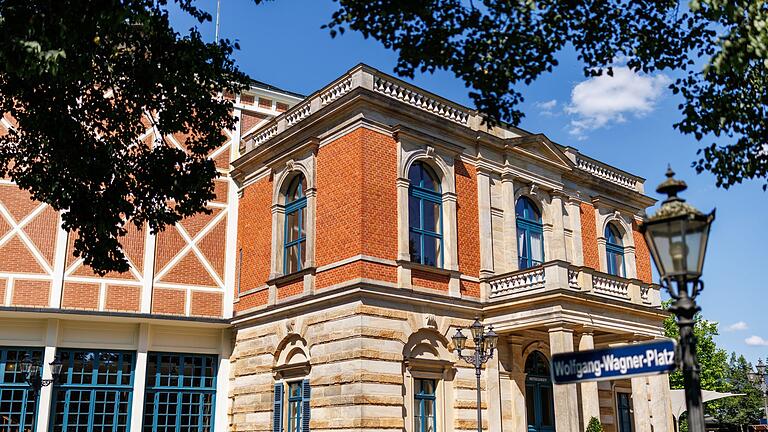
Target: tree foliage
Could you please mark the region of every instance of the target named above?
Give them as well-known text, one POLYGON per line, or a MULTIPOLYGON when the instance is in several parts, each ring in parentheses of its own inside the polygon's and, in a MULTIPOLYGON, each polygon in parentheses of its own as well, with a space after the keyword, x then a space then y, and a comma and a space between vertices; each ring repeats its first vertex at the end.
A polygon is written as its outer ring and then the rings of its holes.
MULTIPOLYGON (((99 273, 128 270, 128 263, 119 245, 129 222, 141 227, 146 223, 155 232, 205 208, 205 203, 213 197, 213 179, 218 175, 208 153, 224 143, 223 129, 234 126, 230 102, 214 97, 217 93, 240 91, 247 83, 247 77, 238 70, 229 56, 237 46, 226 39, 213 44, 204 42, 195 27, 182 36, 170 27, 166 0, 7 0, 0 2, 0 108, 17 126, 0 139, 0 176, 9 177, 35 198, 62 212, 64 228, 77 232, 74 252, 99 273), (176 133, 186 135, 185 151, 165 144, 162 137, 176 133), (150 123, 158 133, 155 142, 147 143, 141 139, 150 123)), ((212 17, 194 6, 194 0, 175 0, 178 6, 202 23, 212 17)))
POLYGON ((604 430, 601 424, 600 420, 595 417, 591 417, 587 427, 586 432, 603 432, 604 430))
POLYGON ((743 394, 743 396, 722 399, 710 409, 714 418, 721 424, 734 431, 744 430, 744 426, 758 424, 763 414, 763 394, 748 378, 748 373, 752 371, 752 365, 741 355, 737 356, 736 353, 732 353, 728 365, 725 384, 729 392, 743 394))
MULTIPOLYGON (((705 404, 705 412, 719 422, 725 430, 741 431, 743 426, 757 423, 762 414, 763 404, 761 393, 749 380, 748 373, 753 369, 743 356, 732 353, 729 360, 726 351, 718 347, 714 339, 718 334, 718 324, 703 318, 701 314, 697 314, 694 332, 697 342, 697 356, 700 368, 701 386, 703 390, 709 390, 744 394, 744 396, 732 397, 710 401, 705 404)), ((678 328, 673 316, 668 316, 664 322, 665 336, 678 340, 679 336, 678 328)), ((674 389, 684 389, 682 371, 676 370, 669 374, 670 387, 674 389)), ((681 430, 688 430, 684 415, 681 430)), ((666 302, 663 307, 668 308, 670 303, 666 302)))
POLYGON ((726 144, 706 144, 694 166, 700 171, 707 170, 715 174, 719 186, 727 187, 748 178, 768 176, 768 112, 767 70, 768 66, 768 2, 748 0, 691 0, 688 9, 677 0, 539 1, 495 1, 429 0, 416 2, 401 0, 336 0, 340 5, 328 25, 332 36, 349 28, 377 40, 399 53, 396 73, 412 77, 416 71, 449 70, 464 81, 476 106, 491 119, 505 120, 517 125, 524 115, 518 108, 523 99, 519 84, 529 84, 558 65, 557 54, 568 46, 573 47, 587 77, 612 72, 611 66, 617 58, 625 59, 628 67, 635 71, 650 72, 666 69, 681 70, 683 76, 671 85, 674 92, 682 94, 681 119, 675 126, 683 133, 692 134, 699 140, 722 139, 726 144))

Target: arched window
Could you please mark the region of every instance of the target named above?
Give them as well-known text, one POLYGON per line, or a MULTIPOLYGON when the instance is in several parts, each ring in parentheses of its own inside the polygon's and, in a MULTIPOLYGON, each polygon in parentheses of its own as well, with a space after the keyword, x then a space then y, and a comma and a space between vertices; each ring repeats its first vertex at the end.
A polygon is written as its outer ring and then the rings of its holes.
POLYGON ((535 351, 530 354, 526 360, 524 371, 526 375, 526 403, 528 430, 530 432, 554 432, 554 413, 553 394, 548 362, 545 356, 539 351, 535 351))
POLYGON ((543 264, 544 259, 543 229, 541 215, 535 204, 528 197, 521 197, 517 200, 516 207, 516 220, 518 243, 519 269, 524 269, 543 264))
POLYGON ((306 223, 307 201, 305 194, 306 182, 303 175, 297 175, 288 186, 285 197, 285 222, 284 245, 284 274, 288 274, 302 270, 304 260, 306 253, 306 223))
POLYGON ((409 240, 410 258, 412 262, 433 266, 442 267, 442 196, 440 184, 437 177, 432 169, 421 162, 415 162, 409 169, 408 177, 410 182, 409 193, 409 240))
POLYGON ((625 277, 624 254, 624 248, 620 232, 613 224, 608 224, 605 229, 606 249, 607 272, 612 275, 623 277, 625 277))

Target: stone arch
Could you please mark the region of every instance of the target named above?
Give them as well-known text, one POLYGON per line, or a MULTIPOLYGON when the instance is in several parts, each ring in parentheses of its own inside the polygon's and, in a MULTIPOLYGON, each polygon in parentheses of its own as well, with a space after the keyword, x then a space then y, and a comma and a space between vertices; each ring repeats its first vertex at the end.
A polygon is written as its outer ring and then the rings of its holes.
POLYGON ((298 175, 303 175, 306 180, 306 190, 315 189, 313 170, 306 166, 305 167, 306 161, 296 161, 290 160, 286 165, 284 169, 279 172, 275 175, 273 194, 272 201, 273 205, 285 205, 285 196, 288 187, 293 179, 298 175))
POLYGON ((310 365, 310 354, 306 340, 295 332, 288 335, 279 343, 274 355, 274 363, 273 365, 276 369, 281 368, 310 365))
POLYGON ((519 198, 524 197, 532 201, 537 207, 541 213, 542 219, 542 224, 551 226, 552 222, 551 211, 549 207, 550 203, 550 197, 548 193, 544 191, 534 184, 530 185, 522 186, 516 189, 514 196, 514 203, 516 205, 519 198))
POLYGON ((447 361, 451 361, 451 353, 449 349, 449 341, 440 333, 436 329, 422 328, 411 335, 403 346, 403 358, 407 360, 424 360, 447 361))
POLYGON ((400 178, 407 179, 409 170, 414 163, 419 161, 427 165, 434 170, 440 181, 442 193, 455 193, 455 183, 452 177, 452 171, 448 163, 439 155, 434 152, 434 149, 427 148, 414 151, 408 154, 402 166, 399 174, 400 178))

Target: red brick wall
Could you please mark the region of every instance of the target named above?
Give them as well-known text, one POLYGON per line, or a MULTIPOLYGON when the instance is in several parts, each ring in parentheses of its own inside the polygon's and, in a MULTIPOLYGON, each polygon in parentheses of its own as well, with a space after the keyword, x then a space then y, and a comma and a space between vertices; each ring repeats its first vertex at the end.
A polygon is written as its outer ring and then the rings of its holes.
POLYGON ((52 283, 48 281, 32 280, 15 280, 13 285, 12 306, 23 306, 46 307, 49 305, 49 299, 51 284, 52 283))
POLYGON ((363 243, 362 254, 393 260, 397 258, 397 159, 397 150, 396 143, 392 137, 366 129, 360 129, 359 139, 362 145, 362 202, 362 239, 363 243))
POLYGON ((600 263, 597 242, 597 234, 595 212, 594 206, 588 203, 580 203, 580 210, 581 228, 582 242, 584 261, 584 265, 593 269, 600 270, 600 263))
POLYGON ((480 283, 464 280, 460 280, 460 293, 465 296, 469 296, 479 298, 480 296, 480 283))
POLYGON ((201 291, 192 291, 190 309, 190 314, 196 316, 203 316, 212 317, 221 316, 222 312, 222 302, 223 298, 222 293, 201 291))
POLYGON ((304 284, 303 282, 303 278, 299 279, 286 284, 277 286, 277 295, 278 299, 282 299, 293 296, 298 295, 303 293, 304 284))
POLYGON ((449 283, 450 277, 446 275, 438 274, 418 269, 411 269, 411 281, 412 285, 420 287, 434 289, 443 292, 448 292, 449 288, 449 283))
POLYGON ((238 271, 240 275, 240 291, 246 291, 263 286, 268 278, 270 271, 271 249, 271 225, 272 179, 264 178, 246 187, 239 202, 238 233, 238 244, 242 252, 242 260, 238 264, 238 271))
POLYGON ((118 311, 138 312, 140 309, 140 305, 141 287, 136 286, 118 285, 113 285, 109 284, 106 289, 105 310, 118 311))
POLYGON ((234 310, 237 312, 241 312, 255 307, 260 306, 266 305, 268 301, 269 292, 268 288, 260 291, 240 297, 238 302, 235 305, 234 310))
POLYGON ((315 286, 317 290, 334 286, 347 281, 362 278, 375 280, 392 283, 397 283, 397 267, 388 265, 370 262, 356 261, 332 269, 317 273, 315 282, 315 286))
POLYGON ((644 237, 639 231, 638 228, 637 223, 633 223, 632 230, 633 239, 635 244, 635 253, 637 274, 637 278, 647 283, 652 283, 653 281, 650 253, 644 237))
POLYGON ((477 179, 475 167, 457 159, 455 166, 456 179, 457 211, 458 250, 459 270, 464 274, 478 277, 480 265, 479 238, 479 220, 477 196, 477 179))
POLYGON ((62 297, 62 308, 87 309, 94 310, 98 309, 99 303, 100 284, 75 282, 65 282, 62 297))
POLYGON ((317 187, 316 242, 316 262, 319 267, 362 253, 362 193, 361 186, 363 178, 362 165, 362 144, 366 131, 358 129, 320 148, 318 152, 316 174, 317 187))
POLYGON ((162 314, 185 315, 185 301, 186 291, 182 290, 171 289, 155 288, 153 293, 152 306, 152 313, 158 314, 162 314))

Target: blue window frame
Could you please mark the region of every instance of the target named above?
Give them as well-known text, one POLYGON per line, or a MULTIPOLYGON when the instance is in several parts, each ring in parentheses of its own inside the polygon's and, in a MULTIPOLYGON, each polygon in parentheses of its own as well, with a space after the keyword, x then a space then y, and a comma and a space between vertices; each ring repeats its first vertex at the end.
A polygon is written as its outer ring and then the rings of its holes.
POLYGON ((414 395, 415 403, 415 420, 414 431, 419 432, 436 432, 436 381, 428 379, 415 379, 415 391, 414 395))
POLYGON ((439 181, 433 170, 422 162, 416 162, 410 167, 408 176, 410 181, 409 194, 409 239, 410 261, 431 266, 442 267, 443 263, 442 218, 442 195, 439 181))
POLYGON ((42 349, 32 348, 0 348, 0 432, 33 432, 35 428, 35 420, 37 409, 37 398, 32 394, 21 370, 19 363, 27 353, 35 362, 41 362, 43 355, 42 349))
POLYGON ((618 229, 612 224, 608 224, 605 229, 606 249, 607 272, 612 275, 623 277, 625 277, 624 250, 622 239, 618 229))
POLYGON ((544 262, 543 226, 540 212, 534 203, 528 197, 521 197, 517 200, 515 209, 516 213, 516 222, 518 242, 518 247, 519 269, 525 269, 540 265, 544 262))
POLYGON ((549 362, 540 351, 535 351, 530 354, 526 360, 524 371, 526 375, 526 411, 528 427, 528 432, 555 432, 555 424, 553 394, 553 387, 550 376, 549 367, 549 362))
POLYGON ((306 224, 307 202, 305 194, 306 182, 304 176, 299 174, 289 184, 285 197, 285 221, 284 244, 284 274, 290 274, 302 270, 306 252, 306 224))
POLYGON ((218 356, 206 355, 148 352, 143 431, 148 432, 169 432, 173 431, 198 432, 208 432, 214 429, 214 420, 217 366, 218 356))
POLYGON ((617 413, 619 428, 619 432, 633 432, 633 425, 634 421, 632 411, 631 393, 616 392, 617 402, 617 413))
POLYGON ((273 422, 273 432, 310 432, 310 422, 311 410, 310 406, 311 390, 309 379, 285 383, 281 382, 276 383, 274 389, 273 422))
POLYGON ((85 350, 63 350, 58 353, 62 363, 62 383, 56 388, 53 404, 53 417, 50 429, 55 432, 97 432, 108 431, 115 432, 128 431, 130 427, 130 413, 132 396, 135 356, 133 352, 85 350))

